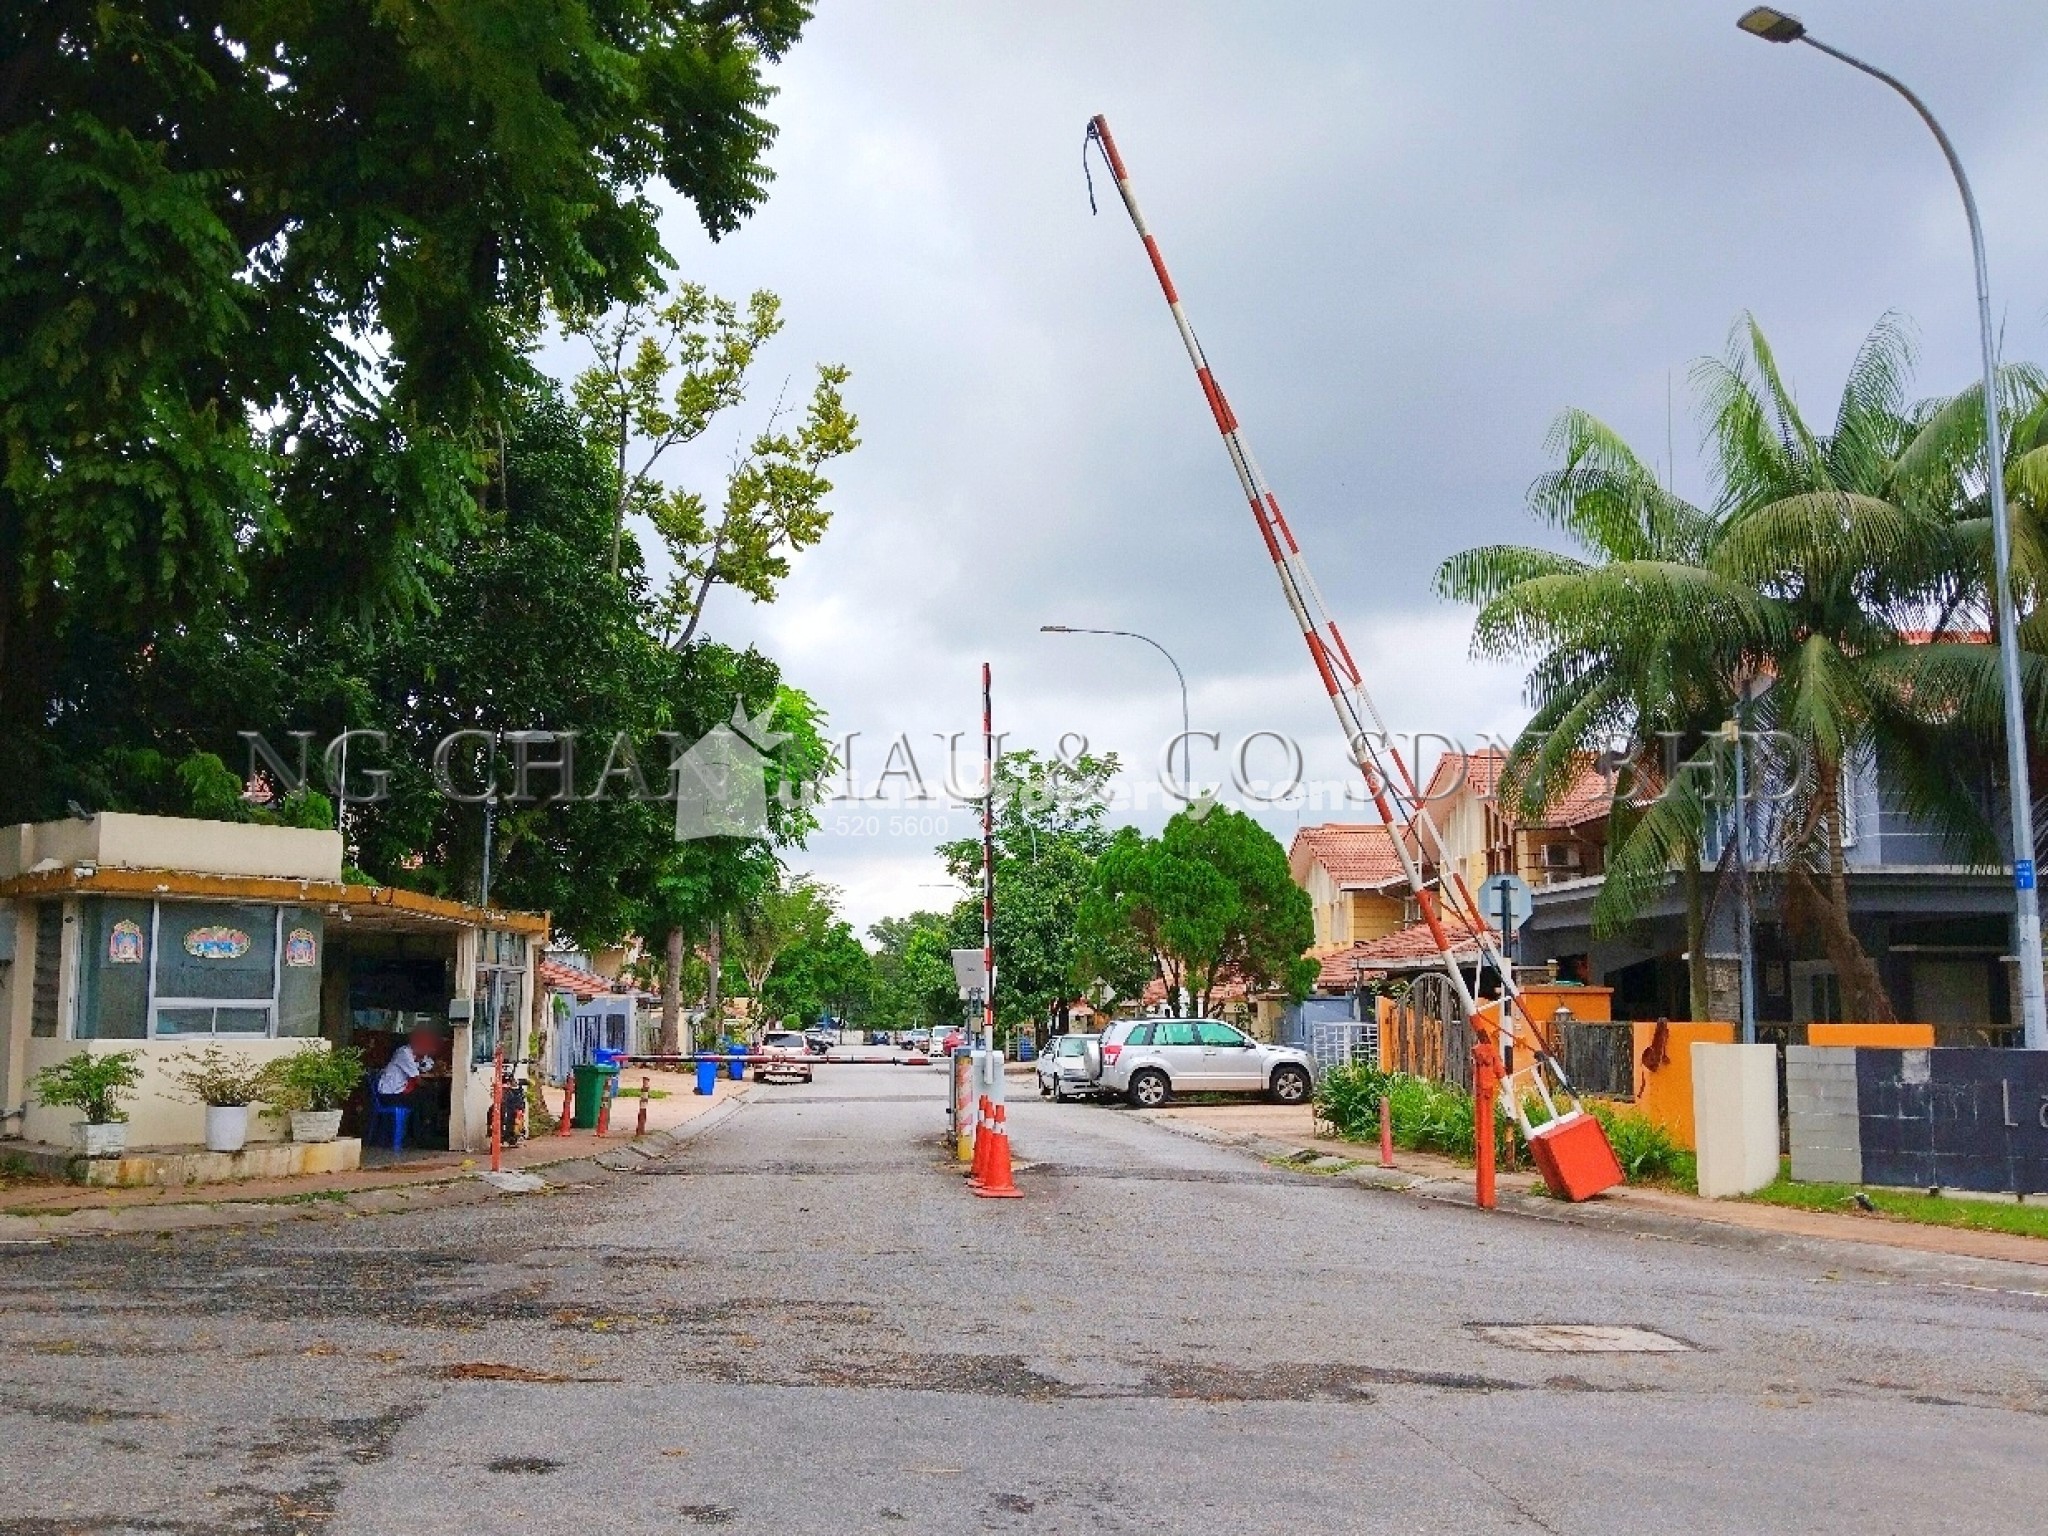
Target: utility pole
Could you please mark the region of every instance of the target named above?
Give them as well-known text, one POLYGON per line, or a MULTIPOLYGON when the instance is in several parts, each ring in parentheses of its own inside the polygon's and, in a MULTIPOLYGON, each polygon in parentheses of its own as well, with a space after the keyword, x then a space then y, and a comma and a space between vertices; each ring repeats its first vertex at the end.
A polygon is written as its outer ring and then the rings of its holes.
POLYGON ((2005 468, 1996 374, 1996 353, 1982 225, 1971 186, 1949 136, 1924 102, 1904 83, 1887 72, 1811 36, 1798 18, 1768 7, 1755 7, 1738 18, 1738 28, 1773 44, 1801 42, 1885 84, 1903 97, 1934 135, 1952 173, 1963 202, 1973 252, 1987 439, 1987 487, 1993 539, 1996 624, 2002 674, 2015 906, 2015 937, 2024 1047, 2048 1051, 2048 995, 2044 995, 2043 951, 2036 881, 2030 778, 2011 569, 2011 534, 2004 482, 2005 468))

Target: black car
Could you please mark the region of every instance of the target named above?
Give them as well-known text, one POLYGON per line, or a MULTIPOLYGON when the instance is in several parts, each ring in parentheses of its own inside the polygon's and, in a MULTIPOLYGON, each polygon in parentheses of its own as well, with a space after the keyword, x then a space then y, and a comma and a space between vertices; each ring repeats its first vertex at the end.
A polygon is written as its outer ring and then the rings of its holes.
POLYGON ((813 1055, 822 1057, 828 1055, 832 1042, 828 1031, 814 1028, 803 1032, 803 1037, 807 1048, 813 1055))

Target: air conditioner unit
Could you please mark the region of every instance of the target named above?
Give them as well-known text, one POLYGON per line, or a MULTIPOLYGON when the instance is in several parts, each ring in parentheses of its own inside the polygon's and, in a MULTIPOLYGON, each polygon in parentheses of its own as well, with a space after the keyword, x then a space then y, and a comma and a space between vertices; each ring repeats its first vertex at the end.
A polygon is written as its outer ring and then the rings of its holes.
POLYGON ((1541 851, 1541 865, 1546 870, 1577 869, 1581 867, 1581 850, 1576 843, 1554 843, 1543 845, 1541 851))

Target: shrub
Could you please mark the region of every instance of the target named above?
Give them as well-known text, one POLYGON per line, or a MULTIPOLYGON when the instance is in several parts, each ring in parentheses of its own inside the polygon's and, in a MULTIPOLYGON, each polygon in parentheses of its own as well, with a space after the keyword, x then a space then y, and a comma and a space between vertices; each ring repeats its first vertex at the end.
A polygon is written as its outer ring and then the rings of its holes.
MULTIPOLYGON (((1328 1069, 1317 1087, 1316 1116, 1346 1139, 1373 1140, 1378 1134, 1378 1103, 1383 1092, 1388 1098, 1393 1139, 1400 1148, 1468 1159, 1475 1155, 1475 1100, 1458 1088, 1406 1074, 1382 1072, 1366 1063, 1328 1069)), ((1519 1131, 1504 1117, 1496 1121, 1496 1156, 1505 1162, 1519 1143, 1519 1131)))
POLYGON ((44 1106, 73 1108, 83 1111, 89 1124, 112 1124, 128 1119, 118 1102, 139 1084, 142 1076, 138 1051, 121 1051, 99 1054, 82 1051, 40 1070, 28 1086, 44 1106))
POLYGON ((1360 1062, 1335 1066, 1325 1070, 1317 1084, 1313 1104, 1315 1118, 1341 1137, 1365 1140, 1377 1136, 1379 1102, 1393 1076, 1367 1063, 1360 1062))
POLYGON ((1629 1182, 1655 1182, 1696 1183, 1695 1155, 1680 1146, 1665 1128, 1639 1113, 1622 1110, 1606 1103, 1594 1102, 1589 1107, 1601 1124, 1629 1182))
POLYGON ((192 1098, 205 1105, 215 1107, 247 1106, 262 1098, 267 1084, 268 1066, 256 1060, 228 1053, 217 1045, 209 1045, 199 1052, 187 1051, 172 1059, 189 1064, 173 1068, 170 1074, 192 1098))
POLYGON ((257 1097, 285 1112, 320 1112, 341 1109, 362 1079, 365 1071, 362 1053, 353 1047, 339 1046, 330 1049, 311 1043, 290 1055, 276 1060, 264 1069, 257 1097))

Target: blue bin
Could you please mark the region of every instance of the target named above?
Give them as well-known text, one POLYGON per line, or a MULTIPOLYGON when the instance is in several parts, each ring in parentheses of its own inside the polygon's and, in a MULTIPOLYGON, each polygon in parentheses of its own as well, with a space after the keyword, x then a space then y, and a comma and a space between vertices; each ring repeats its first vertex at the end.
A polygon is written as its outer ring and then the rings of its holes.
POLYGON ((742 1081, 744 1077, 747 1048, 743 1045, 734 1044, 730 1049, 728 1067, 729 1078, 734 1081, 742 1081))
POLYGON ((1016 1059, 1021 1062, 1029 1062, 1034 1060, 1037 1054, 1034 1042, 1028 1038, 1019 1038, 1016 1049, 1016 1059))
POLYGON ((696 1077, 695 1094, 702 1096, 715 1096, 719 1065, 715 1058, 706 1056, 698 1058, 695 1064, 696 1077))
POLYGON ((625 1051, 599 1047, 593 1049, 593 1064, 602 1067, 621 1067, 627 1054, 625 1051))

